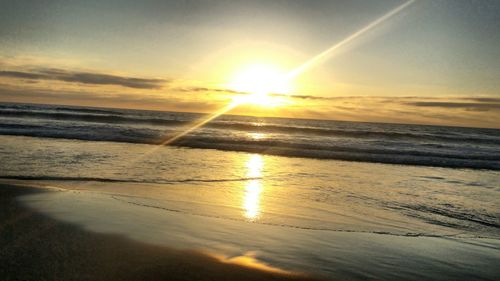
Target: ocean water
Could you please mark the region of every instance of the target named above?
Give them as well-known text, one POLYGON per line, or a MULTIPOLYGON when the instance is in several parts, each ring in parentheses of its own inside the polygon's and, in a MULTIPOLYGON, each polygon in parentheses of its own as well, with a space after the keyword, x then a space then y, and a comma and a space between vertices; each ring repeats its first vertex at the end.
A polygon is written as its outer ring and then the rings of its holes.
POLYGON ((80 225, 92 231, 122 234, 134 239, 170 247, 196 249, 227 257, 245 256, 284 270, 305 272, 334 280, 497 280, 500 275, 500 130, 287 119, 224 116, 168 146, 155 145, 204 116, 196 114, 57 106, 2 104, 0 110, 0 179, 48 187, 53 191, 20 198, 26 205, 59 219, 80 225))
MULTIPOLYGON (((277 118, 265 118, 224 115, 173 143, 176 147, 207 148, 309 158, 346 160, 366 162, 419 165, 446 167, 500 170, 500 130, 488 129, 387 124, 277 118)), ((19 104, 0 104, 0 134, 100 141, 155 144, 175 135, 195 122, 204 118, 202 114, 75 107, 63 106, 50 106, 19 104)))

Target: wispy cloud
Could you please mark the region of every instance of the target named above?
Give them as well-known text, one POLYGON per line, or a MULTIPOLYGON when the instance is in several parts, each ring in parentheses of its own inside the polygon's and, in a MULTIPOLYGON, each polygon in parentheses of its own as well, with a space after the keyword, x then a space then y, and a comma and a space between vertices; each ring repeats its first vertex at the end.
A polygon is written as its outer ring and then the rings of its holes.
POLYGON ((219 88, 199 87, 179 87, 174 89, 174 90, 180 92, 215 92, 219 93, 238 94, 245 94, 247 93, 232 90, 230 89, 219 88))
POLYGON ((17 78, 26 79, 44 79, 45 75, 41 74, 27 72, 15 71, 0 71, 0 76, 5 77, 17 78))
POLYGON ((156 93, 141 92, 143 93, 123 93, 112 95, 100 91, 94 92, 80 91, 80 89, 60 90, 37 88, 24 89, 0 83, 0 102, 16 102, 57 104, 84 105, 102 107, 115 107, 126 108, 149 109, 168 111, 210 112, 219 109, 220 105, 215 102, 207 100, 186 100, 172 96, 159 95, 156 93))
POLYGON ((484 97, 470 97, 466 98, 462 98, 465 100, 480 102, 487 102, 500 103, 500 98, 484 97))
POLYGON ((8 70, 0 71, 0 77, 18 78, 22 79, 39 80, 55 80, 73 83, 101 85, 114 85, 131 88, 142 89, 159 89, 170 80, 162 79, 142 78, 116 75, 93 72, 83 72, 61 69, 56 69, 52 68, 50 69, 41 69, 18 71, 8 70))
POLYGON ((293 99, 297 99, 314 100, 328 100, 339 99, 336 97, 327 97, 323 96, 305 95, 290 95, 284 94, 274 93, 269 95, 272 95, 270 96, 285 97, 293 99))
POLYGON ((428 107, 454 109, 462 109, 474 111, 479 111, 500 110, 500 98, 490 97, 427 97, 405 96, 394 97, 380 96, 344 96, 332 97, 326 96, 304 95, 271 94, 271 95, 287 97, 293 99, 328 101, 332 102, 351 101, 356 101, 357 105, 361 101, 373 103, 390 103, 414 107, 428 107))
MULTIPOLYGON (((464 109, 468 110, 479 111, 500 110, 500 103, 496 102, 434 102, 411 102, 406 104, 419 107, 429 107, 450 108, 464 109)), ((496 100, 494 99, 486 99, 489 100, 496 100)))

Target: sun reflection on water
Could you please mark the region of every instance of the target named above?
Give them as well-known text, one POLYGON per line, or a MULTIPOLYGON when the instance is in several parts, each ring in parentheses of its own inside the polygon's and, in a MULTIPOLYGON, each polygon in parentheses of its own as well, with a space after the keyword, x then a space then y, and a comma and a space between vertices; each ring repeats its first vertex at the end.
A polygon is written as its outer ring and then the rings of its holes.
POLYGON ((257 154, 252 154, 246 163, 247 171, 246 176, 250 178, 257 178, 247 181, 245 187, 245 191, 243 201, 243 207, 245 211, 244 215, 247 219, 251 220, 255 220, 259 216, 260 210, 260 197, 263 187, 260 178, 262 175, 262 170, 264 163, 262 156, 257 154))
POLYGON ((251 139, 255 140, 259 140, 264 139, 266 138, 266 134, 262 133, 260 133, 252 132, 247 134, 251 139))

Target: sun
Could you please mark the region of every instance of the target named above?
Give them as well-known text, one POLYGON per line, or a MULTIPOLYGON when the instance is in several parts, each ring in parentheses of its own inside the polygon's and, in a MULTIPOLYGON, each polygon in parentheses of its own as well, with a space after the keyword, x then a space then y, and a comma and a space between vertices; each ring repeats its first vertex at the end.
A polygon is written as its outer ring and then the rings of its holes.
POLYGON ((272 107, 278 105, 282 100, 275 94, 288 94, 291 90, 291 86, 286 77, 286 72, 280 70, 279 68, 269 64, 254 64, 243 68, 232 77, 226 87, 243 95, 236 98, 239 103, 245 103, 267 107, 272 107))

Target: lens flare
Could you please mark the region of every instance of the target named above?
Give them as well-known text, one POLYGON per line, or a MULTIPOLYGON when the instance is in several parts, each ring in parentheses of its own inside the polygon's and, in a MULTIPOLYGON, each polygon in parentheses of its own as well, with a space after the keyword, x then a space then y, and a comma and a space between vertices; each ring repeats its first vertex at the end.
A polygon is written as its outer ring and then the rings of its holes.
POLYGON ((301 65, 289 72, 287 76, 290 80, 298 76, 304 72, 318 64, 323 62, 332 55, 335 51, 348 44, 387 20, 400 12, 415 2, 415 0, 410 0, 393 9, 374 21, 334 45, 313 57, 301 65))
MULTIPOLYGON (((191 132, 211 121, 219 116, 228 112, 241 104, 252 100, 260 104, 265 103, 265 99, 268 95, 270 91, 279 86, 288 85, 288 81, 292 80, 309 69, 323 62, 333 54, 338 49, 352 42, 374 28, 402 11, 415 2, 415 0, 410 0, 393 9, 364 27, 350 35, 344 39, 318 54, 313 57, 289 72, 285 75, 286 79, 277 84, 273 82, 275 86, 265 85, 267 77, 264 77, 260 74, 253 76, 251 83, 246 80, 240 83, 236 83, 243 89, 250 89, 250 96, 253 96, 250 99, 246 98, 235 99, 226 106, 218 111, 211 114, 208 117, 193 124, 178 134, 172 137, 166 139, 159 144, 159 146, 167 145, 172 143, 191 132), (259 78, 258 81, 253 81, 255 77, 259 78), (259 79, 264 79, 264 81, 260 81, 259 79)), ((256 73, 255 71, 251 73, 256 73)), ((153 152, 156 148, 152 150, 153 152)))

